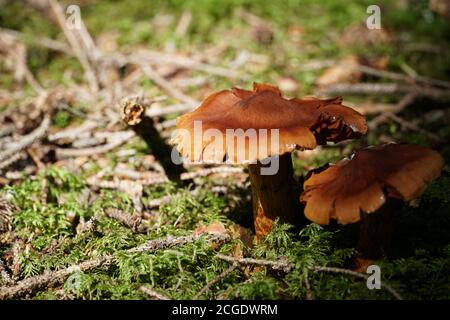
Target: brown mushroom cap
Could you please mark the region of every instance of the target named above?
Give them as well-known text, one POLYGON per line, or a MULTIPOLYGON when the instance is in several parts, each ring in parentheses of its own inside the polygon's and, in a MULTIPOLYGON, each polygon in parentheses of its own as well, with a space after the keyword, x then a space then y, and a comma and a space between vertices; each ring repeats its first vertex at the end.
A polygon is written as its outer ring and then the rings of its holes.
POLYGON ((311 177, 304 182, 304 191, 299 200, 306 203, 304 214, 309 220, 321 224, 328 224, 331 218, 336 219, 340 225, 360 221, 360 211, 371 213, 380 208, 386 202, 386 196, 408 201, 413 199, 420 195, 431 181, 439 176, 444 164, 444 160, 438 152, 414 145, 402 144, 386 144, 357 151, 349 158, 345 158, 319 173, 313 173, 311 177))
MULTIPOLYGON (((306 99, 285 99, 278 88, 267 84, 260 84, 254 83, 253 91, 235 88, 218 92, 211 95, 195 110, 178 118, 176 132, 172 142, 183 156, 188 158, 192 161, 200 160, 214 162, 222 162, 227 154, 229 162, 238 163, 259 160, 268 156, 277 155, 292 151, 297 148, 312 149, 318 145, 330 140, 335 142, 359 136, 367 132, 367 125, 364 117, 351 108, 341 105, 342 99, 338 98, 327 100, 322 100, 314 98, 306 99), (255 129, 259 138, 259 129, 267 129, 267 154, 258 153, 258 144, 251 144, 247 141, 242 147, 246 150, 237 150, 236 142, 234 151, 225 143, 227 129, 242 129, 244 132, 249 129, 255 129), (209 129, 218 130, 222 136, 222 142, 212 138, 201 139, 199 135, 209 129), (279 129, 279 147, 274 151, 270 143, 273 136, 270 129, 279 129), (194 121, 201 121, 203 131, 195 136, 194 127, 194 121), (185 129, 189 137, 182 134, 180 129, 185 129)), ((236 137, 242 136, 242 132, 236 133, 236 137)))

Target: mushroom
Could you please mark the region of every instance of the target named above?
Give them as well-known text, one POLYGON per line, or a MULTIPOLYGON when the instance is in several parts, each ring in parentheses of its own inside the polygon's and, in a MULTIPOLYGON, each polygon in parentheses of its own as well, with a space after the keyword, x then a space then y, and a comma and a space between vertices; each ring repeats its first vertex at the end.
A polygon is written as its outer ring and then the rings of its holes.
POLYGON ((207 97, 197 109, 178 118, 177 129, 171 142, 177 145, 177 149, 182 156, 193 162, 248 164, 252 189, 254 226, 257 236, 261 237, 270 232, 273 222, 277 217, 286 222, 295 224, 300 216, 298 197, 294 190, 293 167, 290 153, 296 149, 311 149, 330 140, 335 142, 359 136, 367 131, 367 125, 364 117, 356 111, 341 104, 342 98, 320 100, 315 98, 301 99, 285 99, 278 88, 267 84, 255 84, 252 91, 235 88, 214 93, 207 97))
POLYGON ((444 160, 438 152, 415 145, 391 143, 367 148, 354 152, 351 156, 327 167, 312 172, 311 176, 304 182, 304 190, 300 198, 301 202, 306 203, 304 214, 310 220, 319 224, 329 224, 331 219, 336 219, 339 224, 348 224, 360 221, 360 234, 357 249, 361 258, 374 260, 386 256, 392 229, 392 214, 399 201, 410 201, 419 196, 430 182, 438 177, 444 165, 444 160))

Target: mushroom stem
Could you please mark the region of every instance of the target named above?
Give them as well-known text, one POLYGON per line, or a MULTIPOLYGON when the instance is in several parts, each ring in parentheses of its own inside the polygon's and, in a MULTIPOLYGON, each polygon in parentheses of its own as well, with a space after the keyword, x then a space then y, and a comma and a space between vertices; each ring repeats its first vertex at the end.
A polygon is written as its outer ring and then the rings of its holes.
POLYGON ((257 237, 261 238, 270 233, 273 223, 276 218, 280 218, 281 221, 295 224, 300 211, 298 199, 298 195, 296 195, 293 187, 295 183, 293 177, 293 166, 290 152, 279 156, 279 168, 275 175, 261 175, 261 168, 265 166, 259 162, 258 163, 249 165, 249 173, 252 189, 253 215, 255 229, 257 237))
POLYGON ((400 201, 394 199, 390 199, 376 212, 367 214, 367 213, 361 213, 360 234, 357 246, 357 250, 361 258, 374 260, 386 257, 388 252, 392 236, 393 228, 393 214, 399 207, 400 201))

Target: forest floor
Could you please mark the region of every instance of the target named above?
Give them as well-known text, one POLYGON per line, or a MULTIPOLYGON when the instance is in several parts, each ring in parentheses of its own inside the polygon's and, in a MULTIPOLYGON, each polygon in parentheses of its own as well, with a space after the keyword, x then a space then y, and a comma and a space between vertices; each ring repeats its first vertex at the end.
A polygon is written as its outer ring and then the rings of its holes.
POLYGON ((365 23, 369 1, 342 2, 237 0, 221 1, 77 1, 84 22, 79 30, 67 28, 65 9, 55 1, 0 1, 0 299, 396 299, 450 299, 450 177, 447 165, 441 177, 432 183, 420 198, 395 213, 395 232, 389 257, 375 262, 381 269, 383 289, 369 291, 362 276, 351 272, 359 226, 321 226, 308 222, 299 230, 278 222, 265 240, 255 243, 252 223, 250 186, 245 166, 186 166, 175 183, 169 171, 170 149, 166 144, 173 131, 176 117, 194 108, 210 93, 235 86, 249 89, 254 81, 275 84, 288 96, 315 95, 321 97, 343 96, 345 103, 367 116, 370 132, 359 140, 292 153, 299 193, 307 171, 349 155, 357 148, 390 141, 414 143, 440 151, 447 164, 450 158, 450 97, 449 20, 426 1, 380 1, 382 30, 368 30, 365 23), (149 144, 121 121, 120 104, 136 97, 148 105, 146 114, 154 120, 154 141, 149 144))

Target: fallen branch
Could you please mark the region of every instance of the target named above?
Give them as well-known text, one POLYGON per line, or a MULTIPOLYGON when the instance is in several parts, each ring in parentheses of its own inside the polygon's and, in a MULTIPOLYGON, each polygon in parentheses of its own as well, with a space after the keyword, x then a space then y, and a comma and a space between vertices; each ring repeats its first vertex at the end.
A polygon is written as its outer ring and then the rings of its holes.
POLYGON ((418 75, 414 75, 414 76, 390 71, 382 70, 359 64, 355 66, 355 67, 362 72, 366 74, 378 77, 383 78, 399 81, 410 82, 414 82, 419 84, 440 86, 446 88, 450 88, 450 83, 446 81, 440 80, 418 75))
POLYGON ((410 130, 419 132, 423 134, 436 143, 443 143, 444 141, 440 136, 426 130, 422 128, 417 125, 410 122, 394 114, 388 114, 387 116, 394 121, 398 123, 403 127, 410 130))
POLYGON ((15 130, 15 126, 12 124, 3 124, 1 129, 0 127, 0 137, 4 137, 9 135, 13 133, 15 130))
POLYGON ((341 95, 352 94, 363 95, 367 94, 378 95, 403 95, 411 93, 415 93, 418 96, 426 97, 438 100, 443 99, 450 99, 450 90, 413 85, 409 85, 393 83, 357 83, 355 84, 340 84, 332 85, 318 89, 315 93, 317 95, 341 95))
POLYGON ((201 62, 200 62, 188 57, 172 54, 164 53, 156 51, 145 50, 134 55, 130 58, 143 62, 146 62, 152 64, 170 64, 182 67, 189 69, 201 71, 211 74, 227 78, 236 79, 248 80, 248 76, 240 74, 239 72, 201 62))
POLYGON ((49 117, 45 116, 39 127, 37 128, 29 134, 22 137, 19 141, 14 144, 9 148, 0 153, 0 163, 17 153, 22 151, 31 145, 40 140, 46 135, 51 122, 49 117))
MULTIPOLYGON (((286 273, 290 272, 290 270, 295 266, 286 259, 282 259, 274 261, 261 259, 245 258, 237 258, 221 254, 217 254, 216 257, 223 260, 234 263, 245 265, 255 265, 269 267, 274 270, 280 270, 286 273)), ((328 272, 333 273, 350 275, 359 278, 367 280, 369 276, 362 273, 357 272, 350 270, 341 268, 316 266, 310 269, 315 272, 328 272)), ((401 300, 402 298, 398 292, 388 285, 382 282, 381 286, 393 295, 396 299, 401 300)))
MULTIPOLYGON (((357 272, 341 268, 329 267, 314 267, 313 270, 315 272, 324 272, 350 275, 359 278, 367 280, 369 276, 362 273, 357 272)), ((404 300, 398 292, 388 285, 382 282, 381 286, 389 292, 398 300, 404 300)))
POLYGON ((155 128, 160 132, 166 129, 168 129, 176 126, 177 119, 169 119, 171 120, 166 120, 162 122, 155 124, 155 128))
POLYGON ((13 155, 9 158, 8 159, 3 161, 4 162, 0 162, 0 172, 14 163, 21 160, 25 159, 27 156, 27 154, 26 153, 22 151, 13 155))
POLYGON ((262 259, 246 258, 237 258, 221 254, 217 254, 216 257, 222 260, 234 263, 245 265, 255 265, 269 267, 274 270, 280 270, 286 273, 290 272, 293 266, 287 259, 281 259, 277 261, 266 260, 262 259))
POLYGON ((0 259, 0 272, 1 280, 2 284, 7 285, 12 285, 14 282, 11 278, 7 271, 6 272, 5 266, 3 260, 0 259))
POLYGON ((81 138, 72 142, 72 147, 75 148, 80 149, 85 148, 98 146, 104 144, 106 139, 105 138, 93 137, 88 137, 84 138, 81 138))
POLYGON ((306 272, 304 278, 305 285, 306 291, 306 300, 314 300, 314 295, 309 281, 308 272, 306 272))
POLYGON ((32 38, 16 30, 0 28, 0 32, 9 36, 17 40, 20 40, 26 43, 29 43, 41 46, 55 51, 59 51, 64 53, 70 56, 74 56, 74 54, 70 47, 64 43, 50 38, 43 37, 39 37, 34 34, 32 38))
POLYGON ((153 298, 155 299, 153 300, 169 300, 171 299, 157 292, 153 289, 147 286, 142 286, 138 289, 147 295, 153 298))
POLYGON ((123 177, 134 180, 139 183, 143 185, 150 185, 154 184, 165 183, 169 181, 162 171, 155 172, 151 171, 145 171, 143 172, 118 166, 114 170, 115 175, 123 177))
POLYGON ((142 218, 136 215, 132 215, 124 212, 121 210, 114 208, 108 208, 104 210, 104 211, 106 215, 107 216, 122 223, 124 225, 130 228, 134 232, 140 233, 144 233, 147 232, 147 227, 141 224, 142 218))
POLYGON ((220 167, 211 168, 207 168, 192 172, 188 172, 184 173, 181 174, 181 180, 190 180, 198 177, 202 177, 214 174, 221 174, 244 173, 244 172, 243 168, 239 167, 219 166, 220 167))
POLYGON ((85 72, 86 78, 89 84, 90 89, 94 92, 98 92, 99 88, 98 80, 94 71, 94 70, 90 64, 87 53, 83 49, 79 42, 72 31, 67 28, 66 23, 66 19, 62 8, 60 4, 55 0, 48 0, 51 8, 54 14, 59 25, 78 59, 80 62, 85 72))
POLYGON ((116 177, 113 181, 103 180, 103 170, 100 173, 91 177, 87 179, 87 185, 99 188, 111 189, 115 189, 127 193, 131 197, 133 202, 134 208, 137 212, 142 212, 142 204, 141 200, 143 192, 143 185, 139 182, 128 180, 121 180, 116 177))
POLYGON ((63 130, 57 132, 48 136, 48 141, 53 142, 62 139, 68 139, 73 140, 80 137, 80 135, 86 134, 88 132, 100 126, 100 124, 96 121, 87 120, 82 124, 79 126, 74 128, 70 128, 63 130))
POLYGON ((56 155, 57 159, 63 159, 73 157, 91 156, 99 154, 105 153, 121 145, 130 139, 136 134, 132 131, 126 131, 122 132, 117 132, 109 139, 112 140, 108 143, 100 146, 84 148, 79 149, 75 148, 56 148, 56 155))
POLYGON ((355 103, 346 101, 346 106, 348 106, 360 113, 364 115, 377 114, 386 112, 390 112, 394 110, 395 110, 396 105, 395 104, 383 103, 365 102, 367 103, 355 103))
POLYGON ((178 104, 180 105, 175 105, 159 108, 150 108, 145 112, 146 116, 147 116, 151 118, 164 116, 175 113, 184 113, 190 111, 192 111, 194 106, 191 104, 178 104))
POLYGON ((199 105, 198 101, 186 95, 175 87, 168 81, 163 77, 156 72, 150 65, 140 64, 136 62, 142 69, 145 75, 149 78, 168 95, 190 106, 195 107, 199 105))
POLYGON ((97 218, 94 216, 93 216, 86 222, 84 222, 84 219, 82 223, 80 220, 80 224, 77 227, 77 235, 80 234, 86 234, 91 233, 96 230, 96 229, 98 222, 97 218))
MULTIPOLYGON (((9 286, 0 287, 0 299, 15 299, 42 289, 62 285, 66 279, 74 272, 85 272, 100 267, 114 264, 115 260, 115 255, 109 254, 85 261, 79 264, 73 265, 61 270, 53 271, 48 271, 43 274, 25 279, 13 286, 9 286)), ((150 240, 142 245, 123 251, 126 253, 153 253, 162 250, 191 243, 198 240, 203 236, 195 235, 189 235, 191 236, 171 237, 164 239, 150 240)), ((215 243, 223 243, 230 240, 230 237, 225 235, 208 235, 209 240, 215 243)))
POLYGON ((369 122, 369 128, 373 130, 374 129, 384 122, 389 119, 389 115, 391 114, 395 114, 399 113, 405 109, 408 105, 412 104, 417 97, 418 96, 414 93, 410 93, 402 98, 395 106, 394 109, 388 112, 382 114, 376 117, 369 122))
POLYGON ((94 187, 108 189, 114 189, 125 192, 130 193, 130 192, 137 193, 142 193, 142 185, 148 185, 163 184, 168 182, 167 177, 161 175, 154 177, 148 177, 142 180, 126 180, 120 179, 116 177, 111 181, 107 180, 103 180, 101 176, 96 175, 87 179, 87 184, 94 187))
POLYGON ((171 199, 174 197, 172 196, 163 196, 163 197, 156 199, 150 200, 147 205, 146 208, 151 209, 161 207, 159 206, 164 205, 170 203, 171 199))
POLYGON ((237 267, 238 265, 237 263, 233 263, 233 265, 231 266, 205 285, 193 298, 193 300, 197 300, 200 297, 206 292, 215 284, 221 281, 234 271, 237 267))

